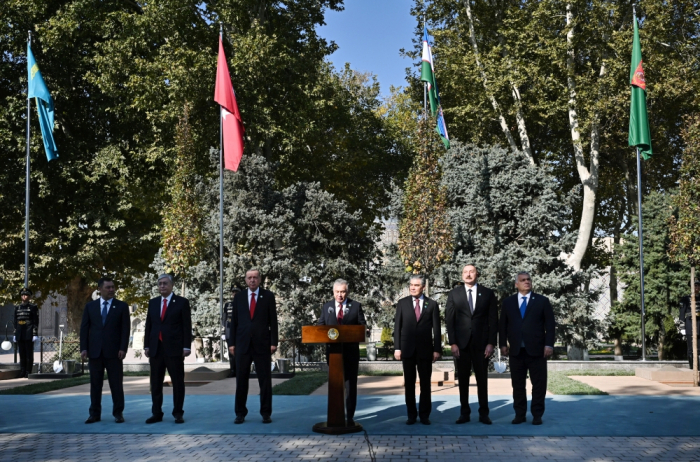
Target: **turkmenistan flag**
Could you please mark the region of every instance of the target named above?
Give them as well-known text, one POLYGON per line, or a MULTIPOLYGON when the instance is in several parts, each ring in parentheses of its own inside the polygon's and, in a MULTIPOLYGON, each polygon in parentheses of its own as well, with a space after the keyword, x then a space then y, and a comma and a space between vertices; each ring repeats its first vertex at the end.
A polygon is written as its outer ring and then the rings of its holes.
POLYGON ((421 80, 427 83, 427 91, 430 103, 431 114, 433 117, 437 116, 437 124, 436 131, 439 133, 446 148, 449 148, 449 139, 442 109, 440 103, 439 93, 434 70, 433 60, 427 28, 424 28, 424 35, 422 55, 421 74, 421 80))
POLYGON ((48 162, 58 157, 57 150, 53 135, 54 123, 54 102, 44 81, 33 54, 29 42, 28 44, 27 55, 28 77, 28 98, 35 98, 42 136, 48 162))
POLYGON ((647 115, 646 98, 646 88, 637 19, 635 16, 634 21, 634 34, 630 73, 631 97, 629 133, 628 142, 630 146, 638 147, 642 156, 645 160, 651 157, 652 153, 651 139, 647 115))

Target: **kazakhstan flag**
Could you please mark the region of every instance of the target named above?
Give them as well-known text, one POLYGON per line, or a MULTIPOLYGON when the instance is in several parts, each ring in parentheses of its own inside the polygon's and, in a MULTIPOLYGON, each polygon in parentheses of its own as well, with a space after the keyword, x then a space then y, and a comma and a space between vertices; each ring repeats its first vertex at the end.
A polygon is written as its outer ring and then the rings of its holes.
POLYGON ((33 55, 30 44, 28 44, 27 60, 28 66, 28 98, 36 98, 36 103, 42 135, 44 145, 48 161, 58 157, 57 149, 55 143, 53 135, 54 119, 54 103, 33 55))

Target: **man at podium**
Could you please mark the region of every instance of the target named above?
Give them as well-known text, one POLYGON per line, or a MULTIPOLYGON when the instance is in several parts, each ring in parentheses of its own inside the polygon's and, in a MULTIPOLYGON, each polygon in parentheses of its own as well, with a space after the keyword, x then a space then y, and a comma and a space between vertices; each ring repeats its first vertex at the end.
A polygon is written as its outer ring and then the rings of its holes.
MULTIPOLYGON (((328 302, 323 305, 321 315, 317 323, 319 325, 366 325, 365 317, 360 303, 348 298, 348 282, 343 279, 337 279, 334 283, 333 288, 334 300, 328 302)), ((343 348, 343 365, 346 393, 346 407, 348 426, 353 426, 357 399, 357 382, 360 356, 359 349, 359 343, 344 343, 343 348)))

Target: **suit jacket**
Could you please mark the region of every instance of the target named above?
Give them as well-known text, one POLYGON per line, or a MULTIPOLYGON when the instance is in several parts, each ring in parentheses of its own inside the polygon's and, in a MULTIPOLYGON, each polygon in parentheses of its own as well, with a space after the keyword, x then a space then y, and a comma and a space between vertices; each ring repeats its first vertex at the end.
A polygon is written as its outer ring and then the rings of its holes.
POLYGON ((182 356, 184 349, 191 349, 192 333, 191 311, 189 300, 173 294, 170 302, 167 307, 163 321, 160 318, 162 303, 162 297, 159 296, 149 300, 148 310, 145 327, 144 348, 148 348, 150 357, 154 357, 158 353, 159 335, 162 331, 163 342, 166 356, 182 356))
MULTIPOLYGON (((346 306, 348 312, 343 317, 342 325, 361 325, 366 326, 366 321, 364 313, 362 309, 361 303, 348 298, 346 306)), ((322 307, 321 314, 316 325, 338 325, 338 321, 336 315, 336 310, 337 302, 333 300, 325 303, 322 307)), ((359 343, 343 343, 344 360, 359 361, 359 343)))
POLYGON ((446 304, 445 315, 449 344, 457 344, 460 349, 465 349, 471 340, 477 349, 485 349, 488 344, 495 346, 497 341, 498 327, 498 305, 495 293, 489 288, 477 283, 477 293, 472 295, 475 307, 473 315, 469 306, 465 285, 461 284, 450 291, 446 304))
POLYGON ((433 352, 441 353, 441 329, 439 307, 437 302, 424 296, 423 309, 417 321, 415 314, 415 307, 412 295, 399 300, 397 304, 394 331, 394 346, 396 350, 400 350, 403 358, 411 358, 415 353, 420 358, 432 358, 433 352))
POLYGON ((523 341, 527 352, 530 356, 539 356, 543 355, 545 345, 553 348, 555 339, 555 321, 552 307, 547 297, 532 292, 524 317, 521 316, 519 304, 519 294, 512 295, 504 300, 502 304, 499 336, 501 347, 507 346, 506 341, 510 344, 510 355, 518 355, 523 341))
POLYGON ((128 348, 130 329, 130 317, 129 308, 126 303, 115 298, 111 303, 104 326, 102 320, 100 299, 89 302, 84 309, 80 331, 80 351, 88 351, 88 358, 98 358, 102 356, 109 359, 118 357, 118 351, 126 352, 128 348))
POLYGON ((260 288, 256 300, 256 306, 253 318, 250 317, 248 290, 247 288, 235 295, 233 302, 233 308, 227 341, 228 346, 236 346, 236 355, 240 354, 270 355, 270 346, 278 346, 278 321, 275 296, 271 291, 260 288))
MULTIPOLYGON (((692 317, 691 304, 691 296, 684 296, 681 300, 679 318, 683 322, 686 317, 692 317)), ((696 296, 696 305, 700 304, 700 296, 696 296)))

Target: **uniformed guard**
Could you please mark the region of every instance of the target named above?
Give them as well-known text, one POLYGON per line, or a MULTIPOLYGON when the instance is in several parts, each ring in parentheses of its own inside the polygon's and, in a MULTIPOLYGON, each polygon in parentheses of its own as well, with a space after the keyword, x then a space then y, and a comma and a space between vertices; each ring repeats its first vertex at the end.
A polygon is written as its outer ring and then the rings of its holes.
POLYGON ((20 292, 22 303, 15 307, 14 316, 14 327, 15 325, 14 340, 18 346, 20 361, 20 365, 21 377, 28 377, 32 370, 34 355, 34 343, 38 338, 39 317, 37 305, 30 303, 32 293, 28 288, 24 287, 20 292))
MULTIPOLYGON (((233 309, 233 299, 237 293, 241 291, 239 287, 232 285, 230 289, 231 295, 231 299, 224 306, 222 322, 222 326, 224 327, 224 335, 226 341, 230 338, 230 326, 233 309)), ((229 377, 235 377, 236 375, 235 356, 230 354, 229 353, 230 368, 230 372, 229 377)))
MULTIPOLYGON (((697 333, 700 329, 693 329, 692 323, 691 296, 686 296, 681 299, 681 303, 679 319, 685 321, 685 325, 687 345, 687 350, 689 366, 692 370, 693 367, 693 333, 697 333)), ((698 328, 700 326, 700 311, 697 309, 700 308, 700 279, 696 279, 694 285, 696 304, 695 308, 697 315, 698 328)), ((700 338, 698 341, 699 351, 700 353, 700 338)))

